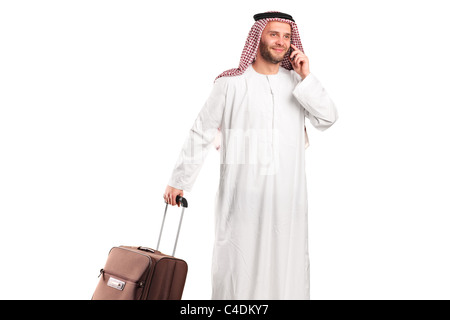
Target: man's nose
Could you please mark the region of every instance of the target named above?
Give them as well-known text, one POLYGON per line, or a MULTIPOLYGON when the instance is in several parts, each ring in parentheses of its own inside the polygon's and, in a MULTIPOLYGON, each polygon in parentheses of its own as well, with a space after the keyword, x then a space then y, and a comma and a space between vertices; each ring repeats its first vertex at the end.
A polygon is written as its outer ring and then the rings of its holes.
POLYGON ((284 42, 282 38, 281 37, 277 37, 276 42, 276 44, 280 46, 284 46, 284 42))

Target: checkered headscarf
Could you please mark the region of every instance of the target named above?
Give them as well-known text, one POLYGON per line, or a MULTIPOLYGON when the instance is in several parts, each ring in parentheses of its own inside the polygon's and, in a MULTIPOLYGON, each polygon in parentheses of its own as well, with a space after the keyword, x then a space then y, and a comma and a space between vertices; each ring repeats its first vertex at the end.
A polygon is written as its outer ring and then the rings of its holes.
MULTIPOLYGON (((256 20, 249 33, 243 50, 241 56, 239 67, 227 70, 218 76, 217 76, 215 80, 224 76, 235 76, 243 74, 245 71, 255 60, 261 37, 263 31, 268 22, 273 21, 277 21, 291 24, 291 42, 304 53, 296 23, 292 20, 274 17, 270 17, 256 20)), ((289 50, 280 65, 288 70, 293 69, 289 59, 289 50)), ((263 14, 268 14, 273 13, 273 15, 281 14, 281 16, 286 15, 276 11, 271 11, 263 14)), ((257 16, 255 15, 255 21, 257 16)))

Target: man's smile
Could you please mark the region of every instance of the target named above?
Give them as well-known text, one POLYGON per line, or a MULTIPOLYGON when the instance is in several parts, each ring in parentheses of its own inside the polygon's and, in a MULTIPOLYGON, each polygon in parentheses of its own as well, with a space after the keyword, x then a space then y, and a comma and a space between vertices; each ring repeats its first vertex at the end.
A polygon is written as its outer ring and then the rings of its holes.
POLYGON ((286 49, 284 48, 273 48, 273 50, 275 50, 277 52, 281 53, 286 51, 286 49))

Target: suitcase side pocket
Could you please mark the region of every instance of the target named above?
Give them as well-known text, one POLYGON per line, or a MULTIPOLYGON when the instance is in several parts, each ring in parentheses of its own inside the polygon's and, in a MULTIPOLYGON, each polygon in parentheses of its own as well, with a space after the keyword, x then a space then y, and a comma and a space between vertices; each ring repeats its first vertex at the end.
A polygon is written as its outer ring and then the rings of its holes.
POLYGON ((110 272, 101 269, 101 278, 97 286, 93 300, 139 300, 142 295, 145 284, 143 281, 133 281, 123 276, 114 274, 110 272))
POLYGON ((101 276, 96 289, 92 298, 94 300, 138 300, 142 298, 145 285, 146 278, 150 271, 153 264, 151 258, 145 254, 125 247, 113 247, 110 251, 105 265, 101 272, 99 277, 101 276))

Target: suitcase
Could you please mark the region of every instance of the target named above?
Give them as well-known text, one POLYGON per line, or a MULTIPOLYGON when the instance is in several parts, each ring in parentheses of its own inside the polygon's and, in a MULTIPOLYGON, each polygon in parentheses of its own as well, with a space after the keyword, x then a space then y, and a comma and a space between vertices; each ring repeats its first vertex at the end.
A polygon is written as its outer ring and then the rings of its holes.
POLYGON ((187 208, 187 200, 179 195, 176 200, 180 204, 182 209, 175 242, 172 255, 164 254, 158 251, 167 211, 168 204, 166 204, 157 246, 155 250, 150 248, 139 246, 123 246, 113 247, 110 251, 105 266, 100 271, 100 279, 91 300, 181 300, 187 274, 187 263, 183 260, 174 257, 179 235, 185 208, 187 208))

